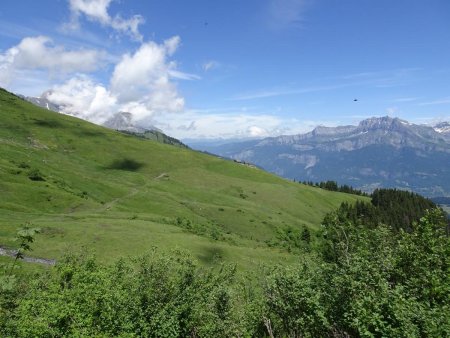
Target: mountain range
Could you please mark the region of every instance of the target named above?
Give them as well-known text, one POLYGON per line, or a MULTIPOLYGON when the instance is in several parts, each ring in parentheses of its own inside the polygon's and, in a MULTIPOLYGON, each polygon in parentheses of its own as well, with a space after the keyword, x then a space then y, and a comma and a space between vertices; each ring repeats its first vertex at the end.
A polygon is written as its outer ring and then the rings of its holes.
MULTIPOLYGON (((194 142, 189 144, 196 149, 229 158, 253 164, 283 177, 303 181, 319 181, 334 180, 341 184, 348 184, 363 191, 370 192, 377 188, 390 187, 411 190, 429 197, 450 197, 450 122, 442 122, 433 126, 413 124, 407 121, 386 116, 366 119, 355 125, 332 127, 319 126, 307 134, 288 135, 243 141, 225 142, 194 142)), ((106 127, 164 143, 187 147, 182 142, 166 135, 160 130, 154 127, 142 127, 135 124, 129 112, 116 112, 102 124, 106 127)), ((49 101, 45 92, 39 97, 23 97, 29 102, 52 111, 61 112, 63 109, 49 101)))
POLYGON ((230 158, 251 163, 284 177, 301 181, 317 181, 334 180, 341 184, 348 184, 368 192, 380 187, 390 187, 411 190, 429 197, 450 196, 450 123, 442 122, 434 126, 418 125, 400 119, 386 116, 370 118, 362 121, 356 126, 352 125, 333 127, 320 126, 305 134, 273 137, 257 140, 224 144, 202 145, 197 144, 195 148, 230 158))

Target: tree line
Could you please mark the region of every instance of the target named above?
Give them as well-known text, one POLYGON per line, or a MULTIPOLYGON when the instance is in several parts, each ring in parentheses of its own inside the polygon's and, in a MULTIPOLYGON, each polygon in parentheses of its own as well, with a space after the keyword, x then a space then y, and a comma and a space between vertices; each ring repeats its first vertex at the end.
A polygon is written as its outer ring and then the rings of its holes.
POLYGON ((353 194, 361 196, 369 196, 369 194, 358 189, 356 189, 349 185, 343 184, 345 185, 340 185, 335 181, 331 180, 327 180, 327 181, 316 182, 310 181, 300 181, 298 182, 309 186, 318 187, 326 190, 346 193, 353 194))

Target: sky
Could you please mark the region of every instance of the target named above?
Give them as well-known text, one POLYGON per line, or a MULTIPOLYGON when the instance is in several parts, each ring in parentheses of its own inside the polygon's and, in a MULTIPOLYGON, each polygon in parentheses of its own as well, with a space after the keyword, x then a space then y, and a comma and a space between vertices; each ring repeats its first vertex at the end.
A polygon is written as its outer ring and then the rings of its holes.
POLYGON ((228 139, 272 136, 307 132, 318 125, 332 126, 354 124, 367 117, 388 115, 413 122, 430 124, 450 120, 450 1, 442 0, 145 0, 2 0, 0 8, 0 86, 16 93, 31 96, 39 96, 44 93, 49 100, 63 107, 63 112, 101 124, 118 111, 132 112, 134 123, 143 126, 156 126, 171 136, 183 139, 228 139))

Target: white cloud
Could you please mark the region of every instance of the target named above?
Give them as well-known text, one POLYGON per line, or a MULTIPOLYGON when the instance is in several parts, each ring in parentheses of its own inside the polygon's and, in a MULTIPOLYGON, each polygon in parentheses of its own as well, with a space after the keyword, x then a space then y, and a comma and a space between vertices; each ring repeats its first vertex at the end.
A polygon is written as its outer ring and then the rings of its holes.
POLYGON ((320 124, 325 124, 330 125, 330 121, 313 121, 285 118, 269 114, 252 114, 244 112, 224 110, 221 113, 220 110, 213 109, 211 110, 189 110, 179 114, 173 114, 157 115, 145 122, 156 126, 161 129, 171 136, 183 139, 192 138, 217 139, 260 137, 274 136, 286 134, 295 134, 307 132, 311 130, 316 126, 320 124))
POLYGON ((97 123, 102 123, 113 113, 117 111, 117 99, 101 84, 94 83, 94 81, 85 75, 79 75, 60 85, 54 86, 52 90, 46 93, 46 98, 53 103, 61 106, 63 113, 71 115, 97 123))
POLYGON ((99 21, 104 24, 108 23, 110 17, 107 11, 108 7, 112 0, 70 0, 70 10, 78 14, 83 13, 88 17, 99 21))
POLYGON ((398 108, 399 107, 390 107, 386 108, 386 113, 390 116, 394 116, 400 112, 398 108))
POLYGON ((120 102, 140 101, 144 103, 149 110, 176 112, 182 110, 184 106, 184 100, 178 93, 175 84, 170 81, 171 77, 183 78, 182 73, 176 70, 176 63, 167 61, 167 58, 174 53, 179 43, 179 37, 174 37, 159 45, 154 42, 148 42, 144 44, 133 54, 125 54, 115 68, 111 80, 111 90, 120 102))
POLYGON ((164 45, 163 43, 166 52, 169 56, 173 55, 178 48, 181 42, 181 40, 179 36, 174 36, 164 41, 164 45))
POLYGON ((125 54, 115 67, 110 82, 109 87, 103 84, 95 83, 93 79, 86 75, 80 74, 61 85, 54 86, 47 96, 50 101, 62 107, 62 112, 88 120, 95 123, 103 123, 112 115, 120 110, 131 113, 135 121, 150 119, 159 114, 181 112, 184 108, 184 98, 179 95, 175 84, 170 80, 174 77, 181 79, 188 77, 188 75, 177 70, 175 62, 169 61, 168 57, 174 53, 179 43, 179 37, 174 37, 161 44, 150 42, 145 43, 133 54, 125 54))
POLYGON ((268 131, 260 127, 256 126, 250 126, 247 130, 248 134, 252 137, 261 137, 268 136, 268 131))
POLYGON ((50 72, 52 76, 77 72, 87 72, 92 71, 98 68, 101 61, 105 58, 105 54, 96 50, 83 50, 67 51, 64 47, 54 45, 51 39, 45 36, 25 37, 19 44, 9 49, 4 53, 0 55, 0 85, 6 86, 14 80, 16 73, 22 70, 46 70, 50 72))
POLYGON ((214 69, 218 68, 220 65, 220 63, 216 61, 212 60, 211 60, 204 63, 203 62, 202 69, 206 72, 207 72, 214 69))
POLYGON ((108 8, 112 0, 69 0, 70 5, 70 9, 72 13, 72 21, 69 26, 72 28, 79 28, 79 18, 82 14, 89 20, 98 22, 104 26, 108 26, 119 32, 129 35, 135 40, 142 41, 142 36, 139 31, 139 25, 145 22, 141 15, 135 15, 128 19, 124 19, 119 15, 113 16, 112 18, 108 12, 108 8))
POLYGON ((268 12, 269 16, 269 27, 276 29, 283 29, 289 27, 298 26, 302 23, 305 10, 307 6, 312 0, 271 0, 269 4, 268 12))
POLYGON ((168 73, 171 78, 185 80, 197 80, 201 79, 201 77, 195 74, 193 74, 182 72, 172 69, 171 68, 168 72, 168 73))
POLYGON ((287 88, 275 89, 263 90, 237 95, 229 99, 233 101, 238 101, 258 99, 265 98, 281 96, 307 93, 325 91, 353 86, 355 84, 338 84, 334 85, 313 86, 300 88, 287 88))
POLYGON ((418 97, 401 97, 403 98, 398 98, 393 100, 393 102, 397 102, 401 103, 406 102, 410 102, 415 101, 419 99, 418 97))

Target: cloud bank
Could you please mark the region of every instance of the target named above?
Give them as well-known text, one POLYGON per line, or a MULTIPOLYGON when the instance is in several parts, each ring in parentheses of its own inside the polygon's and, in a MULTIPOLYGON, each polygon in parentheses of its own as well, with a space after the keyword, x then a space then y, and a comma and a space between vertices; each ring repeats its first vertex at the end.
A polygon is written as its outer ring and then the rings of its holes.
POLYGON ((187 110, 181 114, 166 114, 163 116, 155 116, 151 123, 174 137, 182 139, 221 139, 234 138, 263 137, 303 133, 310 131, 319 124, 334 126, 335 122, 319 120, 315 121, 303 119, 284 118, 270 114, 252 114, 239 109, 221 110, 187 110))

